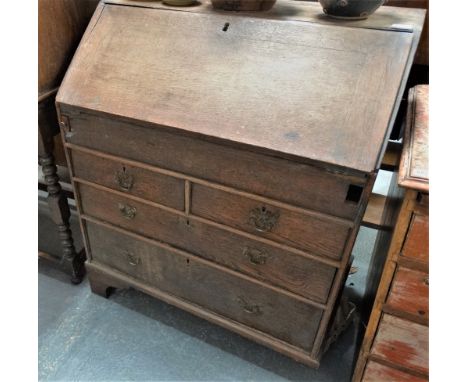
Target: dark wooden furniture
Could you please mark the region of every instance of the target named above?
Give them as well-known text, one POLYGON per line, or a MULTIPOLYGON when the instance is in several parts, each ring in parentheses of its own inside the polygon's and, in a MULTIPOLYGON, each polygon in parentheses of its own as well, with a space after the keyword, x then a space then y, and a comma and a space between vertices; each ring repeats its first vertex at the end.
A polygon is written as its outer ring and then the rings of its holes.
MULTIPOLYGON (((72 282, 77 283, 81 281, 83 276, 85 256, 84 251, 76 251, 70 227, 70 211, 67 200, 67 195, 63 191, 57 169, 56 156, 59 163, 66 165, 60 140, 55 139, 60 133, 56 112, 54 99, 60 83, 75 49, 97 4, 96 0, 75 1, 69 0, 40 0, 38 4, 39 18, 38 43, 38 142, 39 163, 42 167, 42 176, 39 182, 44 184, 48 193, 48 202, 51 218, 57 226, 62 246, 62 253, 60 257, 60 264, 71 276, 72 282)), ((51 259, 55 259, 54 254, 41 252, 41 242, 39 242, 39 255, 51 259)))
POLYGON ((420 85, 410 90, 407 125, 399 175, 399 186, 406 188, 405 193, 375 301, 361 348, 353 380, 370 382, 391 381, 428 381, 429 281, 429 187, 428 162, 428 86, 420 85))
POLYGON ((208 1, 181 11, 155 2, 105 1, 99 5, 56 97, 59 116, 88 254, 87 268, 92 290, 106 297, 110 287, 133 287, 200 316, 312 366, 318 366, 349 266, 352 247, 385 149, 385 144, 418 42, 424 11, 385 8, 373 18, 357 23, 335 23, 323 18, 319 4, 281 1, 268 13, 235 13, 214 11, 208 1))

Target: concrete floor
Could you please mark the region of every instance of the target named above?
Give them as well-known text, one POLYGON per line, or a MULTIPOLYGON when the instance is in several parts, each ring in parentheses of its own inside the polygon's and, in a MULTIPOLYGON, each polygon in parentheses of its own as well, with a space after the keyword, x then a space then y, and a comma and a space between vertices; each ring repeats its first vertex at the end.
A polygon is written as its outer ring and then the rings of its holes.
MULTIPOLYGON (((77 286, 71 285, 66 275, 40 260, 39 267, 39 380, 44 381, 262 381, 312 381, 347 382, 351 379, 353 358, 355 354, 359 321, 358 317, 324 356, 319 370, 314 370, 242 337, 137 291, 131 290, 119 290, 108 299, 91 294, 87 280, 77 286)), ((358 272, 348 277, 345 291, 358 306, 363 294, 368 265, 377 231, 361 227, 353 252, 355 259, 353 265, 358 267, 358 272)), ((387 177, 383 174, 379 177, 374 191, 385 193, 387 177)))

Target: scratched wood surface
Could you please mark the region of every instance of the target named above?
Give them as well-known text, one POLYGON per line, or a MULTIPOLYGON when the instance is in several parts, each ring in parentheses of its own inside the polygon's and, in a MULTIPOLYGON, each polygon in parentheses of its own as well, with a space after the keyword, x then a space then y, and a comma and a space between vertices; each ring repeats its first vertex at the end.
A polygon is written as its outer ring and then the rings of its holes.
POLYGON ((372 349, 372 353, 371 357, 376 357, 388 360, 393 364, 417 371, 421 373, 427 374, 429 369, 429 327, 390 315, 384 314, 379 327, 372 349))
POLYGON ((418 321, 428 323, 429 317, 429 276, 427 273, 401 267, 398 267, 391 286, 390 292, 384 307, 385 312, 390 310, 393 314, 408 315, 409 318, 415 319, 411 316, 415 316, 418 321))
POLYGON ((278 154, 293 155, 332 165, 368 172, 376 170, 405 70, 414 33, 361 28, 346 28, 330 25, 245 17, 239 18, 230 14, 183 12, 105 4, 98 21, 85 37, 66 76, 57 99, 63 103, 174 128, 271 150, 278 154), (194 48, 187 59, 187 45, 194 48))
POLYGON ((429 218, 430 217, 418 214, 414 214, 411 221, 406 239, 402 251, 402 257, 413 259, 422 263, 427 263, 429 260, 429 218))
POLYGON ((367 365, 365 371, 362 382, 421 382, 428 381, 428 378, 426 378, 415 376, 391 367, 389 367, 374 361, 370 361, 367 365))

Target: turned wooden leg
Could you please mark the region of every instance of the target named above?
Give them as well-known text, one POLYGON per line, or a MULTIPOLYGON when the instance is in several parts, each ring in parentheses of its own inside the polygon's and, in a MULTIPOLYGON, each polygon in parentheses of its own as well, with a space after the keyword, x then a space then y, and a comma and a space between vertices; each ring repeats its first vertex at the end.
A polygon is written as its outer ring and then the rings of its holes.
POLYGON ((48 194, 47 199, 52 219, 57 226, 62 248, 62 254, 61 263, 65 270, 71 274, 71 281, 74 283, 80 283, 84 275, 84 264, 85 257, 84 252, 77 254, 74 244, 70 227, 70 218, 71 214, 66 196, 62 191, 57 173, 57 167, 52 154, 45 154, 40 157, 40 162, 44 176, 48 194))
POLYGON ((86 257, 84 251, 77 253, 74 244, 70 227, 70 211, 67 199, 65 195, 62 191, 57 173, 57 168, 53 154, 53 137, 60 133, 54 103, 53 97, 49 97, 51 98, 39 103, 38 140, 39 161, 43 172, 47 189, 48 195, 47 199, 52 219, 57 226, 62 248, 61 266, 70 274, 72 283, 81 283, 85 272, 84 263, 86 257))

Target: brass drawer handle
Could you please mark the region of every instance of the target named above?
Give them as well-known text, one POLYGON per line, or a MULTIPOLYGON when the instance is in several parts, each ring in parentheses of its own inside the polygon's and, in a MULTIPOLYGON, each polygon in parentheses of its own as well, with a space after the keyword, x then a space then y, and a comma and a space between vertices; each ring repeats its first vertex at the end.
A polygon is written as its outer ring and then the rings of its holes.
POLYGON ((260 250, 247 247, 245 247, 243 251, 244 256, 248 258, 249 262, 256 265, 261 265, 265 264, 269 256, 267 253, 260 250))
POLYGON ((136 208, 127 204, 119 203, 118 206, 120 212, 123 217, 130 220, 135 218, 136 214, 136 208))
POLYGON ((249 223, 253 225, 256 230, 262 232, 269 232, 273 229, 276 224, 278 220, 280 215, 278 211, 274 212, 269 210, 265 207, 258 207, 250 211, 249 223))
POLYGON ((140 258, 130 253, 126 252, 126 256, 129 264, 133 266, 136 266, 140 264, 141 262, 140 258))
POLYGON ((238 302, 242 308, 244 312, 254 315, 260 315, 262 314, 261 309, 259 305, 251 304, 250 304, 242 297, 238 297, 238 302))
POLYGON ((124 166, 122 170, 118 170, 115 174, 115 179, 120 189, 129 192, 133 185, 133 176, 129 173, 127 172, 125 167, 124 166))
POLYGON ((425 277, 423 280, 424 284, 428 286, 429 286, 429 277, 425 277))

